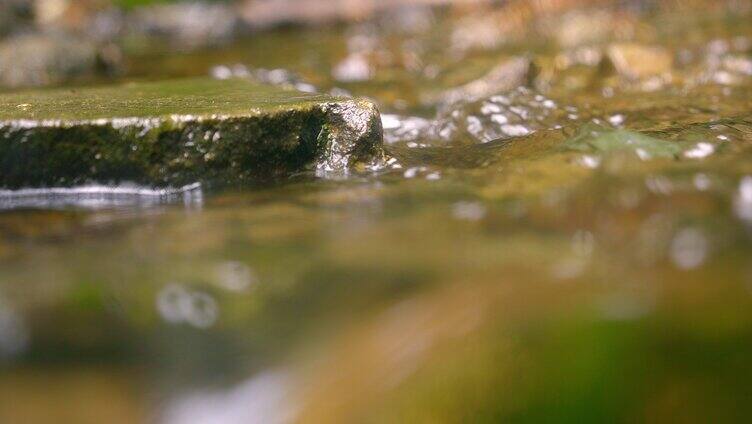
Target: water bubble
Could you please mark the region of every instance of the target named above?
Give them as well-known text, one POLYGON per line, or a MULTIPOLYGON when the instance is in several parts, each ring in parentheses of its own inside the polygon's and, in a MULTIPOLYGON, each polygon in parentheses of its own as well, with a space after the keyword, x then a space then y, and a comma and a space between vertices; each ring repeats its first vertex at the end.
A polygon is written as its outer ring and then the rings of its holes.
POLYGON ((502 112, 502 108, 497 104, 489 102, 486 102, 482 104, 480 111, 483 115, 488 115, 497 114, 502 112))
POLYGON ((477 221, 483 218, 486 214, 486 209, 484 205, 478 202, 461 201, 452 205, 452 213, 453 217, 459 220, 477 221))
POLYGON ((218 308, 215 300, 207 294, 199 292, 194 292, 190 297, 186 299, 189 303, 186 304, 184 308, 184 320, 195 327, 202 328, 207 328, 214 324, 217 318, 218 312, 218 308))
POLYGON ((309 83, 299 82, 294 84, 295 89, 302 92, 309 93, 315 93, 317 92, 317 88, 313 85, 309 83))
POLYGON ((218 316, 218 306, 215 300, 207 294, 197 291, 190 290, 179 284, 172 284, 166 286, 157 294, 156 304, 157 310, 166 321, 172 323, 179 323, 184 322, 199 328, 207 328, 214 324, 218 316))
POLYGON ((176 284, 169 284, 162 289, 158 295, 156 305, 159 313, 167 322, 176 323, 182 321, 182 307, 183 297, 189 295, 183 287, 176 284))
POLYGON ((624 124, 623 123, 625 119, 624 115, 620 114, 616 114, 611 116, 608 118, 609 123, 610 123, 615 126, 620 126, 618 125, 624 124))
POLYGON ((693 185, 700 191, 704 191, 708 190, 711 186, 711 181, 707 174, 699 173, 693 176, 693 185))
POLYGON ((442 177, 441 176, 440 172, 436 171, 429 173, 425 176, 425 180, 434 181, 438 180, 442 177))
POLYGON ((715 152, 715 148, 712 144, 705 142, 701 142, 696 144, 693 148, 684 152, 684 157, 694 159, 699 159, 704 158, 710 155, 715 152))
POLYGON ((522 125, 516 125, 506 124, 501 126, 501 131, 507 135, 511 137, 522 136, 526 135, 530 133, 529 129, 522 125))
POLYGON ((353 53, 348 56, 333 68, 332 75, 336 80, 344 82, 349 82, 364 81, 370 79, 372 75, 372 70, 365 55, 360 53, 353 53))
POLYGON ((508 118, 504 115, 502 114, 494 114, 490 117, 491 121, 497 124, 502 125, 506 124, 508 122, 508 118))
POLYGON ((210 70, 210 74, 213 78, 221 80, 230 79, 233 75, 233 71, 227 66, 219 65, 214 67, 210 70))
POLYGON ((670 246, 670 257, 673 262, 678 268, 686 270, 694 269, 700 266, 705 262, 708 252, 708 243, 706 238, 702 231, 694 228, 686 228, 678 232, 673 239, 670 246))
POLYGON ((427 168, 423 166, 418 166, 416 167, 411 167, 405 170, 403 174, 404 177, 409 179, 414 178, 421 172, 426 172, 427 168))
POLYGON ((216 280, 219 286, 231 291, 244 291, 248 289, 257 282, 257 277, 251 268, 241 262, 235 261, 226 261, 219 264, 216 268, 216 280))
POLYGON ((594 169, 598 167, 600 164, 600 158, 595 156, 589 155, 584 155, 579 158, 578 163, 583 166, 590 169, 594 169))
POLYGON ((382 127, 384 131, 384 142, 390 144, 399 142, 414 143, 417 148, 419 144, 414 141, 418 140, 430 126, 430 122, 423 118, 408 116, 402 116, 390 114, 382 114, 382 127))

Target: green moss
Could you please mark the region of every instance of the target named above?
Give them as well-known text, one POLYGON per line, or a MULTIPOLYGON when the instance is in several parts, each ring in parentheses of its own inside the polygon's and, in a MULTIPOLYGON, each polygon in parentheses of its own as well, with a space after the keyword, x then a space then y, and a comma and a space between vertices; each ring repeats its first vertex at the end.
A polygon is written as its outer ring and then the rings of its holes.
POLYGON ((667 158, 675 158, 681 153, 682 149, 679 143, 659 139, 637 132, 620 129, 610 129, 594 124, 587 124, 582 126, 576 135, 566 141, 563 145, 568 149, 586 152, 601 153, 608 153, 625 150, 633 150, 639 152, 640 156, 667 158))

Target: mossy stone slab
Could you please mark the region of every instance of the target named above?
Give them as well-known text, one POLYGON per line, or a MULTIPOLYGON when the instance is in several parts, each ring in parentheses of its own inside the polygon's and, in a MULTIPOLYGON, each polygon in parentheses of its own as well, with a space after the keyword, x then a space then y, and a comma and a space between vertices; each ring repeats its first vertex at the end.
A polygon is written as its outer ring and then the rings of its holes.
POLYGON ((579 128, 578 132, 564 143, 564 147, 573 150, 591 153, 609 153, 626 150, 636 151, 642 158, 677 158, 683 149, 679 143, 660 139, 637 132, 628 130, 607 128, 593 123, 588 123, 579 128))
POLYGON ((303 93, 255 83, 244 79, 218 80, 198 78, 94 88, 42 90, 0 94, 0 186, 7 188, 28 187, 67 186, 92 182, 108 183, 126 181, 157 186, 186 184, 198 181, 228 184, 285 175, 313 168, 321 172, 343 172, 362 163, 371 163, 381 158, 382 129, 378 109, 367 100, 303 93))

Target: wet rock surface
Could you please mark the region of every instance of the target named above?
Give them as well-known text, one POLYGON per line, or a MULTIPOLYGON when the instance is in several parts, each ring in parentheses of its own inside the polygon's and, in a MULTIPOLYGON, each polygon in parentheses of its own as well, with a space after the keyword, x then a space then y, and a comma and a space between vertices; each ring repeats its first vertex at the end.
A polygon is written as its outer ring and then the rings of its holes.
POLYGON ((315 168, 321 172, 339 174, 346 173, 353 167, 378 164, 382 138, 379 113, 373 104, 364 100, 314 95, 262 85, 240 79, 221 81, 209 79, 181 80, 86 89, 22 92, 0 96, 0 184, 7 188, 38 186, 65 186, 94 182, 114 182, 127 181, 149 185, 181 185, 199 181, 222 184, 231 184, 284 175, 315 168))
POLYGON ((662 47, 641 45, 634 43, 617 43, 608 47, 607 52, 608 61, 603 66, 607 68, 611 67, 620 75, 630 79, 637 79, 664 74, 670 72, 673 64, 673 58, 670 52, 662 47))

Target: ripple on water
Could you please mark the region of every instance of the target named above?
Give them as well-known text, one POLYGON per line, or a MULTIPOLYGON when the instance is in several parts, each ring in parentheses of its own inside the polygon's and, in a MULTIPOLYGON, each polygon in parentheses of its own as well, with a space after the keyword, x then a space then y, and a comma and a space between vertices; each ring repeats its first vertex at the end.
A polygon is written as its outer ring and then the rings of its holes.
POLYGON ((531 89, 524 87, 519 87, 512 90, 475 101, 454 103, 450 109, 440 111, 434 119, 429 119, 386 114, 381 116, 384 130, 384 139, 387 144, 404 144, 409 147, 424 147, 433 145, 486 143, 495 140, 526 136, 538 130, 560 128, 565 125, 580 121, 584 116, 576 107, 561 107, 558 103, 531 89))
POLYGON ((450 111, 440 113, 430 127, 429 131, 432 138, 447 142, 484 143, 493 140, 524 136, 538 130, 558 128, 563 125, 580 119, 577 108, 561 108, 558 103, 531 89, 524 87, 518 88, 477 101, 458 105, 450 111))
POLYGON ((32 188, 13 190, 0 190, 0 210, 6 210, 24 208, 58 209, 72 207, 87 209, 104 209, 116 207, 153 206, 168 203, 173 203, 182 199, 189 206, 199 206, 203 201, 203 195, 200 182, 177 188, 155 188, 130 184, 115 185, 111 186, 103 185, 88 185, 73 187, 32 188))

